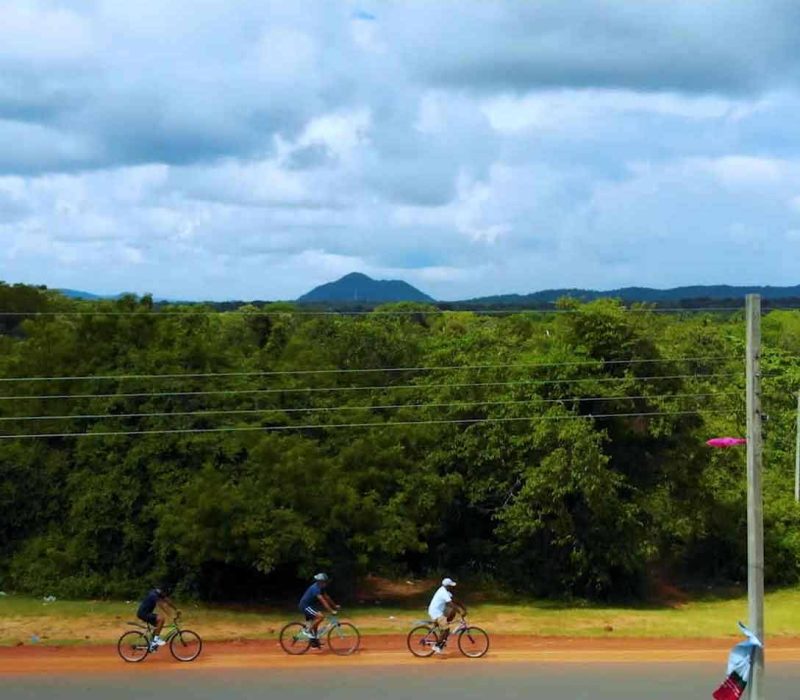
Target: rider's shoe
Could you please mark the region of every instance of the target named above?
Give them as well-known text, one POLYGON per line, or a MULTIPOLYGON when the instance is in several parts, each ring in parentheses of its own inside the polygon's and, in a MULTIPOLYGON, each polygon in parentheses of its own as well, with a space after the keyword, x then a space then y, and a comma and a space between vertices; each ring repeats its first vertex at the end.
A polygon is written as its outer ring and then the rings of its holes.
POLYGON ((445 652, 440 644, 434 644, 432 648, 434 653, 437 654, 442 654, 445 652))
POLYGON ((314 637, 312 637, 310 641, 310 646, 313 648, 321 648, 321 644, 318 638, 314 637))
POLYGON ((165 645, 167 641, 165 641, 158 636, 155 636, 152 641, 153 646, 157 647, 161 647, 165 645))

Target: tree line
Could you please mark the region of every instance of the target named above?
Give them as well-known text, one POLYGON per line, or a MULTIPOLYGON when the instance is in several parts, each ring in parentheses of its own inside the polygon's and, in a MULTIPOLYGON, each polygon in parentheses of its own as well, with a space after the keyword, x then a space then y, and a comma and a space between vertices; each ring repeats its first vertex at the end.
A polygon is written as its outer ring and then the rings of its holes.
MULTIPOLYGON (((0 439, 0 588, 68 596, 129 596, 156 580, 205 599, 258 598, 265 591, 281 592, 318 569, 330 569, 345 586, 368 573, 397 576, 452 572, 542 597, 641 598, 654 582, 737 583, 747 578, 744 452, 711 450, 704 443, 711 436, 744 434, 744 325, 741 311, 668 313, 607 299, 584 303, 563 299, 555 312, 524 311, 502 314, 461 311, 442 313, 421 304, 392 304, 364 314, 303 314, 289 304, 245 305, 223 311, 200 305, 155 305, 150 297, 78 302, 43 288, 0 285, 0 434, 51 436, 0 439)), ((772 311, 764 317, 765 497, 766 575, 769 584, 796 583, 800 577, 800 508, 793 501, 794 395, 800 385, 800 312, 772 311)))

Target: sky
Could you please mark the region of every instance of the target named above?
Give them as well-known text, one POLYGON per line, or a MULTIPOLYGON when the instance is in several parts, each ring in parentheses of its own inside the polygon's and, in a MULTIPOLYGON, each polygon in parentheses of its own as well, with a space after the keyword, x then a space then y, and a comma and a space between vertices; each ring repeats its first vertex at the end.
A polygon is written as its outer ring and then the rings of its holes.
POLYGON ((129 291, 179 299, 289 299, 354 270, 382 279, 404 279, 440 300, 568 287, 607 289, 631 285, 669 287, 687 284, 800 284, 800 4, 794 0, 731 2, 727 0, 507 0, 364 0, 135 0, 0 0, 0 280, 108 293, 129 291))

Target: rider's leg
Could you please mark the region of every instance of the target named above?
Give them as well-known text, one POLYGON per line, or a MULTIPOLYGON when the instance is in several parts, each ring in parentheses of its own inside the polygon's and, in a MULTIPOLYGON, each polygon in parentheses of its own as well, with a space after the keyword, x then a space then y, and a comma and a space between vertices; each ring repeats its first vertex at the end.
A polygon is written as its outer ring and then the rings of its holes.
POLYGON ((438 645, 442 648, 445 644, 450 632, 450 623, 447 616, 441 616, 434 621, 437 628, 438 645))
POLYGON ((166 644, 166 642, 159 636, 165 624, 165 616, 161 613, 156 613, 152 621, 154 632, 152 640, 152 647, 155 649, 166 644))
POLYGON ((320 612, 316 612, 312 621, 309 628, 313 635, 316 637, 318 632, 319 627, 324 619, 324 615, 320 612))
POLYGON ((145 614, 141 614, 137 617, 147 624, 147 632, 150 637, 150 650, 154 651, 165 643, 160 639, 159 634, 164 625, 164 619, 154 612, 145 614))
POLYGON ((443 626, 444 628, 443 634, 441 640, 441 646, 443 647, 446 643, 450 633, 451 629, 451 625, 455 617, 455 611, 449 603, 447 607, 445 613, 446 625, 443 626))

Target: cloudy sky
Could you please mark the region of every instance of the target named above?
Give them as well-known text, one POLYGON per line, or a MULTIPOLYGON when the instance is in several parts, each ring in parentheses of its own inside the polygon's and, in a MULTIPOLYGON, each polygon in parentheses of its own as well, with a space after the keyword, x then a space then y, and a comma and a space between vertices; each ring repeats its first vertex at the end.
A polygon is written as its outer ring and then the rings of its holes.
POLYGON ((354 269, 381 278, 403 278, 442 300, 556 287, 673 286, 700 283, 800 283, 800 3, 793 0, 730 1, 726 0, 413 1, 157 0, 0 0, 0 279, 108 293, 126 290, 180 298, 291 298, 354 269))

